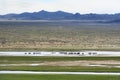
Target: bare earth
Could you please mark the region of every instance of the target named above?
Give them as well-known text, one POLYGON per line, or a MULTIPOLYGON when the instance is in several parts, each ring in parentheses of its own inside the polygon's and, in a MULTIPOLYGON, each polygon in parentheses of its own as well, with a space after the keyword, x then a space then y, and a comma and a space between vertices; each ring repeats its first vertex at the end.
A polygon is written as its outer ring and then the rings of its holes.
POLYGON ((43 65, 56 66, 81 66, 94 65, 92 64, 97 65, 120 65, 120 61, 109 60, 107 61, 91 61, 84 60, 80 61, 63 61, 49 62, 45 62, 41 64, 43 65))
POLYGON ((28 63, 13 64, 0 64, 0 66, 90 66, 103 67, 115 67, 120 68, 120 61, 113 60, 109 60, 95 61, 90 60, 92 61, 88 60, 90 61, 85 60, 81 60, 83 61, 51 61, 47 62, 49 61, 42 62, 28 63))

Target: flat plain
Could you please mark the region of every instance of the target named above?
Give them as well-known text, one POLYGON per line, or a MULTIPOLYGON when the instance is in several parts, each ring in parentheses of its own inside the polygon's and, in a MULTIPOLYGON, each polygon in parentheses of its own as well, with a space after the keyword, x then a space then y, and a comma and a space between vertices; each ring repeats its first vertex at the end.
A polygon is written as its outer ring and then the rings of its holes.
MULTIPOLYGON (((69 21, 63 20, 65 21, 56 21, 52 20, 54 21, 0 21, 0 51, 70 51, 91 50, 104 50, 119 51, 120 49, 120 24, 114 23, 102 23, 98 21, 69 21)), ((0 70, 3 71, 3 70, 7 71, 18 71, 16 70, 23 71, 50 71, 54 72, 55 71, 59 72, 64 71, 69 72, 67 71, 74 72, 120 72, 120 68, 113 66, 120 66, 120 57, 36 57, 22 57, 11 56, 13 57, 7 56, 0 56, 0 70), (90 64, 87 67, 86 64, 90 64), (90 66, 92 65, 97 65, 95 66, 90 66), (103 65, 101 66, 96 66, 98 65, 103 65)), ((0 74, 0 80, 52 80, 102 80, 119 80, 120 76, 110 75, 55 75, 57 74, 51 75, 39 75, 15 74, 0 74)))
POLYGON ((57 50, 55 51, 79 50, 120 50, 120 24, 118 23, 102 23, 99 21, 71 21, 63 21, 57 20, 59 21, 52 20, 54 21, 0 21, 0 50, 3 51, 28 51, 29 50, 34 51, 32 50, 38 51, 42 50, 43 51, 53 51, 57 50))

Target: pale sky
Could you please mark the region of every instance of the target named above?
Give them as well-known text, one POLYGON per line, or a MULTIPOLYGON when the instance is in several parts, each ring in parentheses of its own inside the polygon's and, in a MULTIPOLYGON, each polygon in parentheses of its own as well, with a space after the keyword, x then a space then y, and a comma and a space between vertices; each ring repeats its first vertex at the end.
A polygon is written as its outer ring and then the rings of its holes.
POLYGON ((16 13, 29 12, 35 12, 39 11, 44 10, 52 12, 60 10, 63 11, 74 13, 78 12, 82 14, 91 13, 96 13, 103 14, 107 13, 111 14, 116 13, 120 13, 120 0, 0 0, 0 14, 16 13))

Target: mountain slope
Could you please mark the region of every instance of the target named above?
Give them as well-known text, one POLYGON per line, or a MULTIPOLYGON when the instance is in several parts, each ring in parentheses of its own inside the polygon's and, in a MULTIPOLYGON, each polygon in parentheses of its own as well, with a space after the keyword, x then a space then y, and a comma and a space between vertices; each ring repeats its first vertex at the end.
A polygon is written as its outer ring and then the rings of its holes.
POLYGON ((74 14, 66 12, 61 11, 51 12, 46 11, 42 10, 42 11, 30 13, 27 12, 19 14, 12 14, 2 15, 1 14, 0 19, 7 19, 8 21, 8 19, 23 20, 119 20, 120 18, 120 13, 118 14, 94 14, 92 13, 88 14, 84 14, 76 13, 74 14))
POLYGON ((3 15, 2 18, 9 19, 21 19, 25 20, 23 19, 28 20, 45 20, 43 19, 47 20, 51 19, 49 20, 54 19, 64 19, 64 17, 74 15, 71 13, 64 12, 60 11, 54 12, 49 12, 42 10, 42 11, 30 13, 27 12, 19 14, 11 14, 3 15))

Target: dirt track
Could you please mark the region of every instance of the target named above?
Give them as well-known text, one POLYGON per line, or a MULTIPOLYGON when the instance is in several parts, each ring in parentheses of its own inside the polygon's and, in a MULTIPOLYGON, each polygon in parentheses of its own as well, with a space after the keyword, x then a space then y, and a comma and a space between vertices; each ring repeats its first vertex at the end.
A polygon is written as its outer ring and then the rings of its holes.
POLYGON ((90 61, 84 60, 80 60, 82 61, 52 61, 40 62, 30 63, 26 63, 12 64, 0 64, 0 66, 92 66, 90 65, 95 66, 102 66, 100 67, 104 66, 102 67, 115 66, 120 66, 120 61, 110 60, 94 61, 90 60, 92 61, 88 60, 90 61))
POLYGON ((111 60, 105 61, 106 60, 102 61, 90 61, 85 60, 81 61, 58 61, 50 62, 46 62, 42 63, 42 65, 55 66, 85 66, 93 64, 96 65, 120 65, 120 61, 115 61, 111 60))

